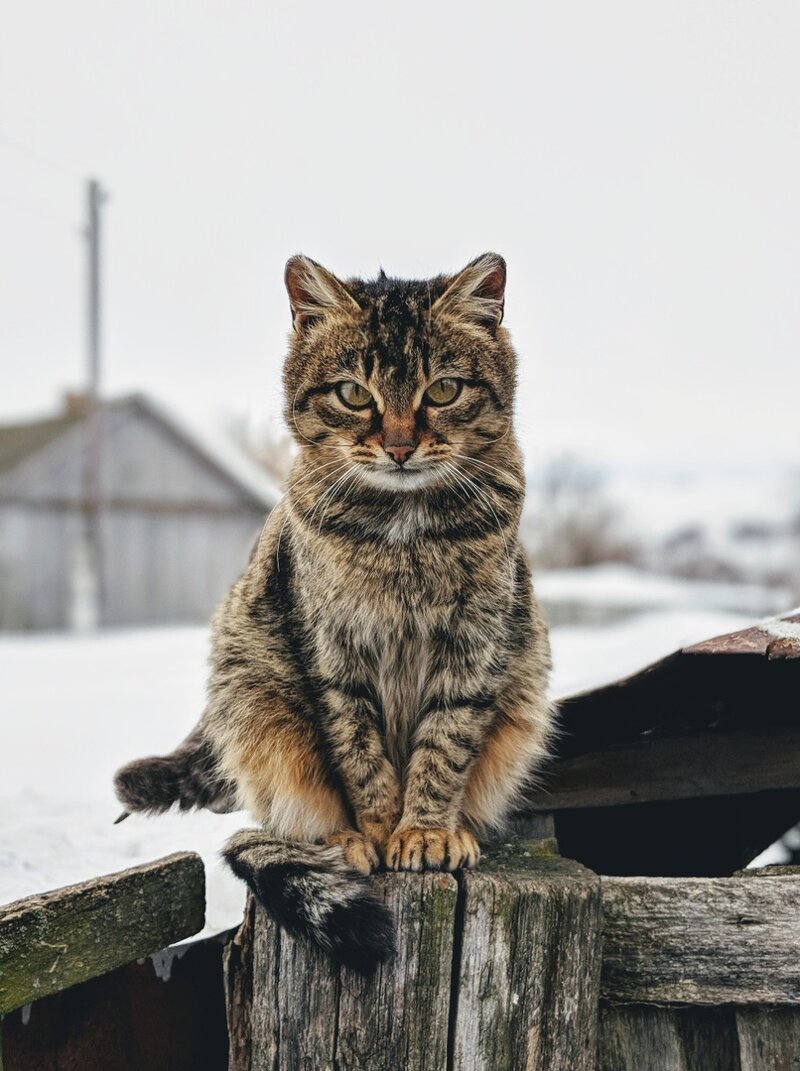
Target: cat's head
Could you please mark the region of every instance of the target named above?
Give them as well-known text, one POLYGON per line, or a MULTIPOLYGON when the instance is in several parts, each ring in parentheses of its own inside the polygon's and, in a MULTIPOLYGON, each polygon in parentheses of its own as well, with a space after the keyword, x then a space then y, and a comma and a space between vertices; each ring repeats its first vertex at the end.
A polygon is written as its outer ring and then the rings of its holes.
POLYGON ((487 252, 457 274, 417 282, 389 278, 382 271, 376 281, 340 280, 311 259, 297 255, 288 261, 286 275, 294 328, 284 373, 287 423, 302 447, 319 449, 319 461, 333 473, 336 460, 355 466, 351 474, 370 486, 392 491, 413 490, 445 481, 462 466, 460 460, 477 456, 509 434, 514 400, 516 359, 502 322, 506 268, 503 258, 487 252))

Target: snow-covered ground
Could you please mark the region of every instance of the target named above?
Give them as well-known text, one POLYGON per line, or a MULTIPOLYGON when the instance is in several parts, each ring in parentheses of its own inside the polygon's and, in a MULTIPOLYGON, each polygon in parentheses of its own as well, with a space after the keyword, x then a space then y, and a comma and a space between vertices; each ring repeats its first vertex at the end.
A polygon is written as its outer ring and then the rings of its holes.
POLYGON ((686 580, 646 572, 631 565, 610 563, 581 568, 540 571, 536 577, 536 592, 548 611, 548 617, 552 624, 596 623, 600 624, 636 613, 673 612, 679 614, 705 612, 745 615, 753 619, 779 613, 792 604, 793 591, 753 584, 686 580))
MULTIPOLYGON (((194 849, 204 857, 208 879, 207 932, 212 933, 236 924, 241 914, 243 889, 218 860, 219 849, 229 834, 247 822, 246 815, 175 814, 149 819, 133 816, 119 825, 112 824, 120 811, 110 786, 114 770, 129 759, 171 749, 193 725, 203 705, 208 637, 203 627, 108 632, 90 636, 39 635, 0 638, 2 753, 0 760, 0 903, 119 869, 178 850, 194 849)), ((567 627, 554 629, 554 695, 564 695, 629 673, 684 644, 745 625, 745 617, 725 612, 710 612, 683 607, 643 614, 603 627, 567 627)))

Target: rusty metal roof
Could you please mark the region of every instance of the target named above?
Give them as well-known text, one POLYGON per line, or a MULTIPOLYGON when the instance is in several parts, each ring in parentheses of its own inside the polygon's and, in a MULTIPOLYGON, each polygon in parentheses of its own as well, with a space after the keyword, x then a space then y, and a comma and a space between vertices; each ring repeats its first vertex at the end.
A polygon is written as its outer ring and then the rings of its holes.
POLYGON ((764 656, 769 659, 800 658, 800 608, 781 616, 775 617, 759 623, 749 628, 709 639, 682 649, 682 654, 697 655, 738 655, 742 654, 764 656))
MULTIPOLYGON (((560 732, 549 768, 543 771, 541 786, 532 789, 528 804, 536 810, 577 812, 586 808, 626 806, 635 803, 736 796, 773 790, 791 791, 777 806, 778 824, 762 847, 795 820, 800 798, 800 608, 744 629, 688 646, 624 679, 568 698, 560 705, 560 732)), ((616 859, 614 873, 639 873, 642 865, 641 846, 635 849, 636 861, 616 859)), ((609 864, 584 861, 599 868, 609 864)))
POLYGON ((737 631, 685 647, 631 675, 609 684, 570 696, 561 703, 562 736, 558 748, 558 757, 580 754, 656 736, 681 736, 710 731, 720 733, 745 727, 800 724, 800 608, 737 631))

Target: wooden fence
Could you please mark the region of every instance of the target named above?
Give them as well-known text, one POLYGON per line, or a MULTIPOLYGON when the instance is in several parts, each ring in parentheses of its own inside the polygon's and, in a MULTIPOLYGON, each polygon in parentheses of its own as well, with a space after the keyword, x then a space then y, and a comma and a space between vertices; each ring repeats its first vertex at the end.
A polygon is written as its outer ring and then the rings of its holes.
POLYGON ((204 926, 205 882, 202 861, 194 854, 182 853, 123 872, 0 907, 0 1067, 5 1071, 158 1071, 225 1071, 227 1054, 222 967, 223 947, 229 935, 176 948, 166 947, 195 933, 204 926))
POLYGON ((489 853, 478 870, 460 875, 387 875, 376 882, 399 919, 400 947, 397 961, 368 982, 346 970, 335 970, 325 958, 279 931, 252 902, 226 957, 232 1071, 335 1069, 339 1071, 647 1071, 796 1071, 800 1066, 800 872, 787 868, 723 879, 603 878, 552 853, 552 844, 525 842, 489 853))
POLYGON ((553 840, 517 840, 489 851, 478 870, 461 874, 385 875, 373 880, 397 916, 400 945, 397 959, 370 980, 334 968, 326 958, 277 929, 251 900, 238 932, 165 953, 162 947, 196 932, 203 924, 203 870, 199 858, 186 854, 0 908, 0 1006, 4 1071, 92 1071, 346 1071, 737 1071, 796 1071, 800 1065, 800 868, 770 868, 728 878, 604 878, 558 855, 553 840))

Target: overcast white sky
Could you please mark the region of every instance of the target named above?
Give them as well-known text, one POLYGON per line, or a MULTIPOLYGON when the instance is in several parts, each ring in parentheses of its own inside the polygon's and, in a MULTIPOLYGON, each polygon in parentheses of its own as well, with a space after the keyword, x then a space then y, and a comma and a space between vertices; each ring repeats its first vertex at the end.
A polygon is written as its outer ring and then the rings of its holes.
POLYGON ((510 264, 506 319, 521 355, 520 431, 530 458, 568 447, 599 459, 706 462, 732 456, 790 460, 800 455, 800 299, 800 5, 795 0, 539 3, 295 3, 194 0, 7 0, 0 10, 0 418, 45 409, 82 375, 82 176, 95 173, 108 187, 106 389, 145 389, 195 416, 241 410, 276 412, 288 315, 281 274, 288 254, 303 250, 340 273, 430 274, 458 268, 484 249, 501 251, 510 264))

